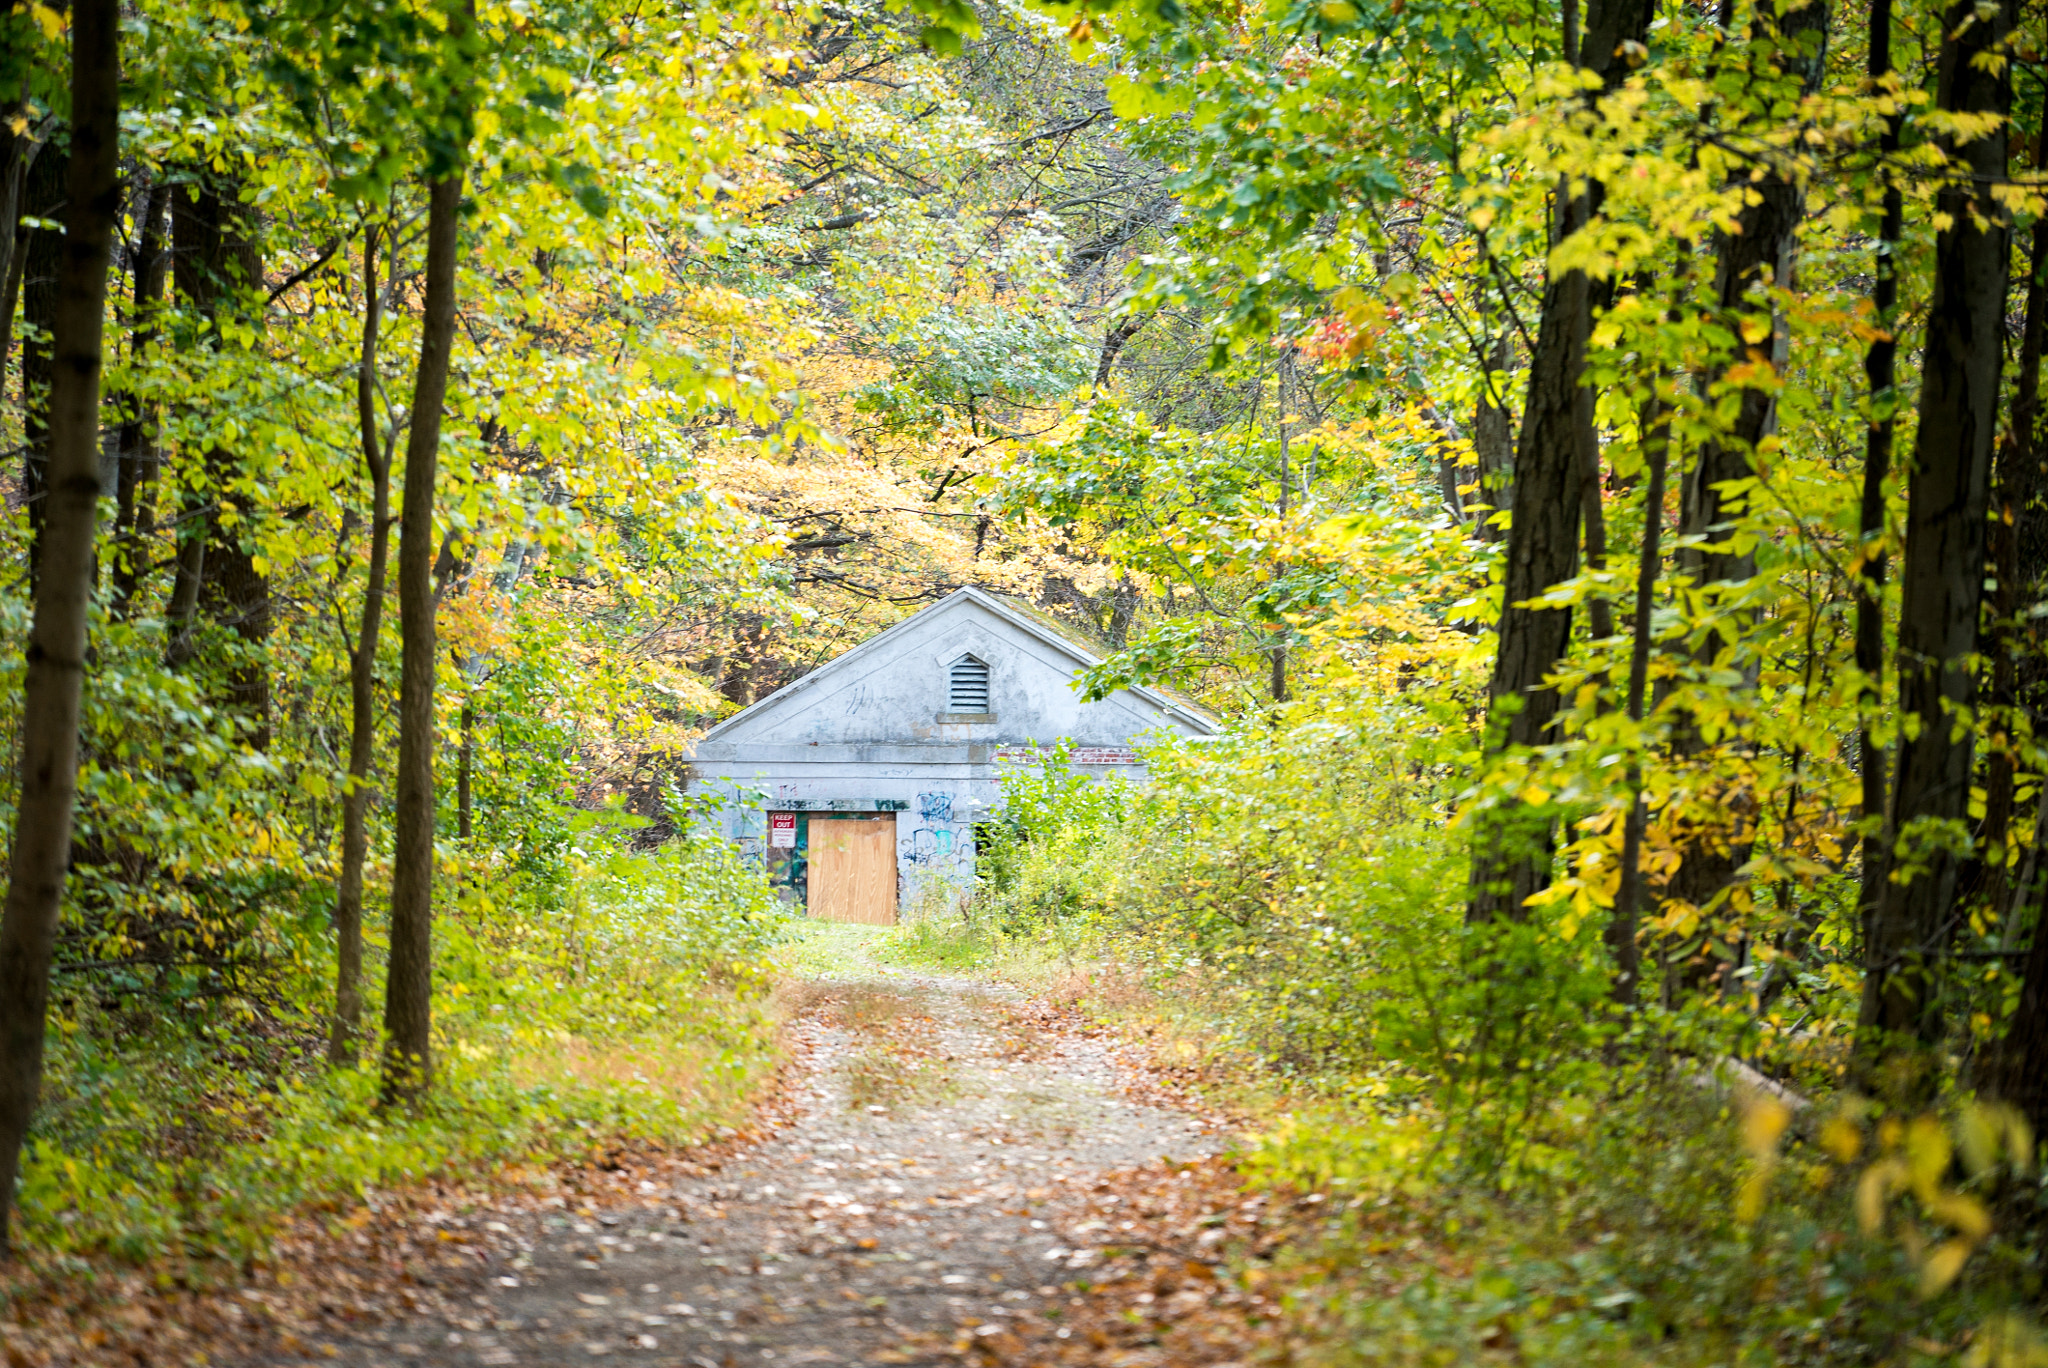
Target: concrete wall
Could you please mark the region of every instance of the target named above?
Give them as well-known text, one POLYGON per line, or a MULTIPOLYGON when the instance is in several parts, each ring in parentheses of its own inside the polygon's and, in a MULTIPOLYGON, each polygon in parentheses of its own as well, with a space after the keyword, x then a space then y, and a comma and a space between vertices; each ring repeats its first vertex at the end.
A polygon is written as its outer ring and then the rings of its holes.
POLYGON ((1083 663, 1073 652, 1029 634, 974 600, 956 596, 914 617, 793 684, 706 735, 697 756, 708 763, 729 755, 735 745, 786 747, 860 743, 957 742, 1049 743, 1065 737, 1087 746, 1124 746, 1135 736, 1160 726, 1194 735, 1201 728, 1174 716, 1140 694, 1125 689, 1100 702, 1082 703, 1072 684, 1083 663), (966 653, 989 664, 990 713, 974 715, 948 711, 948 667, 966 653))
POLYGON ((771 811, 894 811, 897 815, 899 907, 913 903, 925 882, 938 877, 965 887, 973 872, 973 823, 988 818, 1000 800, 1000 767, 1020 762, 1030 743, 1074 742, 1087 774, 1141 776, 1127 753, 1133 741, 1150 732, 1206 735, 1207 720, 1127 690, 1095 703, 1082 703, 1072 683, 1088 660, 1058 641, 1047 641, 974 591, 964 591, 889 630, 714 729, 694 748, 689 786, 694 793, 727 795, 711 826, 750 853, 762 853, 771 811), (989 665, 989 712, 967 715, 948 711, 949 668, 964 653, 989 665))
POLYGON ((987 818, 997 797, 994 780, 953 781, 920 777, 851 774, 822 781, 779 782, 771 775, 722 787, 739 790, 739 800, 728 806, 710 828, 739 844, 744 855, 766 859, 768 814, 776 812, 893 812, 896 820, 899 907, 915 902, 930 879, 943 879, 962 891, 971 885, 974 867, 974 821, 987 818))
MULTIPOLYGON (((929 760, 914 764, 831 765, 801 776, 764 767, 750 774, 733 773, 734 767, 721 766, 719 773, 693 775, 691 792, 725 799, 699 829, 699 835, 716 835, 732 841, 749 857, 766 860, 769 814, 779 812, 894 812, 896 820, 899 907, 910 907, 932 879, 945 880, 962 892, 971 886, 974 870, 974 823, 991 818, 1001 801, 998 765, 951 765, 929 760)), ((1094 765, 1077 767, 1083 774, 1141 779, 1145 770, 1140 765, 1094 765)))

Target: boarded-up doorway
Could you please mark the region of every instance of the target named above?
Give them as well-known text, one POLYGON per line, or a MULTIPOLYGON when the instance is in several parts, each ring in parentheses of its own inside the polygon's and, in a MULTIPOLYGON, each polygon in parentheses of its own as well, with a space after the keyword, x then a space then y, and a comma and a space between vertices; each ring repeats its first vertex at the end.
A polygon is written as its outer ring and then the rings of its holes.
POLYGON ((814 813, 808 824, 808 909, 811 917, 830 921, 893 926, 897 916, 896 817, 890 813, 871 816, 822 818, 814 813))

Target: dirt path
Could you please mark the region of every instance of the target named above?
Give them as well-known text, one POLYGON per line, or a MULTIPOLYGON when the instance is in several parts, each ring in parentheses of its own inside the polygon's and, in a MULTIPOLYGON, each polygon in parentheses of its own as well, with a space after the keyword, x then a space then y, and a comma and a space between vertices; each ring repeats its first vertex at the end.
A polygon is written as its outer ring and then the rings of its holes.
POLYGON ((1204 1120, 1125 1095, 1138 1078, 1108 1039, 1032 1010, 1019 995, 981 982, 858 967, 811 981, 796 1027, 801 1070, 790 1121, 764 1141, 661 1187, 647 1180, 609 1204, 553 1197, 510 1210, 432 1213, 441 1239, 476 1251, 467 1267, 438 1269, 417 1304, 436 1313, 357 1332, 317 1356, 350 1365, 560 1365, 617 1355, 638 1363, 718 1368, 844 1363, 952 1363, 975 1340, 1026 1323, 1053 1337, 1072 1282, 1118 1233, 1084 1197, 1105 1172, 1163 1158, 1194 1159, 1219 1147, 1204 1120))

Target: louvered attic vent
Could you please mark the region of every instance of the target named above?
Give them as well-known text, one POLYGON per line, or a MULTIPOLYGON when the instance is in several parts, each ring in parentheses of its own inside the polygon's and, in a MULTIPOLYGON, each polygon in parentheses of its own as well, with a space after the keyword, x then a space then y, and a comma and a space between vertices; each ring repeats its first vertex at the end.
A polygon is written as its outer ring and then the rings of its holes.
POLYGON ((964 655, 951 664, 949 674, 948 711, 956 713, 985 713, 989 711, 989 668, 986 663, 971 655, 964 655))

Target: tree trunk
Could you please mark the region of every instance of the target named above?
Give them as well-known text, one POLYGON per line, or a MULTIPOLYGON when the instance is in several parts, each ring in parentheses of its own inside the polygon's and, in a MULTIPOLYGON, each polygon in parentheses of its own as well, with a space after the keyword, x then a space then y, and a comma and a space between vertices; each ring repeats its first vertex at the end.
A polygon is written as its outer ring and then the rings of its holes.
POLYGON ((1497 336, 1487 363, 1488 383, 1481 391, 1475 410, 1472 439, 1477 468, 1478 483, 1477 500, 1489 510, 1475 527, 1481 541, 1497 542, 1505 535, 1495 519, 1498 513, 1513 509, 1513 457, 1515 436, 1512 418, 1505 405, 1509 348, 1505 332, 1497 336))
MULTIPOLYGON (((203 454, 204 481, 187 513, 185 552, 195 538, 205 543, 196 556, 196 581, 190 603, 178 620, 185 658, 189 659, 192 610, 227 628, 248 648, 228 672, 227 706, 244 718, 252 746, 266 750, 269 738, 269 680, 259 649, 271 633, 272 615, 268 578, 257 570, 253 536, 256 519, 255 503, 235 488, 244 456, 224 446, 214 446, 203 454)), ((237 182, 202 174, 196 185, 182 188, 172 204, 176 279, 179 291, 210 322, 241 314, 254 319, 263 279, 254 212, 242 204, 237 182)))
POLYGON ((731 652, 724 660, 718 683, 719 692, 730 701, 742 707, 751 705, 757 698, 757 681, 763 670, 768 643, 766 620, 760 613, 743 613, 733 627, 731 652))
POLYGON ((381 437, 375 403, 382 300, 377 273, 378 228, 373 224, 365 229, 363 271, 365 314, 357 378, 357 400, 360 443, 372 490, 368 571, 358 634, 351 652, 351 733, 347 784, 343 799, 342 846, 336 905, 337 973, 335 1014, 328 1049, 329 1062, 341 1068, 357 1063, 361 1020, 362 914, 363 873, 367 854, 367 818, 371 795, 369 776, 376 742, 375 671, 388 568, 391 449, 381 437))
MULTIPOLYGON (((155 525, 154 505, 158 470, 157 434, 144 397, 128 395, 118 438, 117 530, 122 540, 112 568, 112 611, 117 618, 127 618, 139 583, 148 566, 155 525)), ((168 182, 160 180, 149 189, 144 206, 134 273, 131 361, 140 362, 155 344, 168 264, 162 229, 171 194, 168 182)))
POLYGON ((2018 1108, 2028 1119, 2036 1136, 2048 1134, 2048 917, 2042 914, 2048 904, 2042 871, 2048 871, 2048 802, 2044 802, 2035 829, 2032 876, 2022 881, 2011 914, 2016 920, 2025 916, 2029 906, 2036 912, 2032 940, 2021 971, 2022 987, 2018 1003, 1996 1048, 1989 1055, 1978 1081, 1987 1093, 2018 1108))
MULTIPOLYGON (((1886 756, 1872 726, 1882 705, 1884 641, 1883 593, 1888 567, 1884 483, 1889 474, 1894 444, 1897 281, 1896 251, 1903 229, 1902 195, 1897 185, 1886 184, 1879 228, 1872 299, 1877 324, 1886 330, 1870 343, 1864 363, 1871 415, 1866 441, 1859 519, 1861 562, 1858 574, 1854 658, 1860 675, 1858 749, 1862 820, 1868 828, 1861 841, 1860 920, 1867 938, 1888 877, 1891 844, 1886 756)), ((1874 85, 1891 74, 1891 0, 1872 0, 1868 23, 1868 71, 1874 85)), ((1899 150, 1902 116, 1889 117, 1880 138, 1880 152, 1887 157, 1899 150)))
POLYGON ((1127 647, 1131 628, 1135 624, 1140 604, 1140 593, 1137 585, 1125 573, 1110 593, 1110 613, 1107 634, 1112 650, 1121 651, 1127 647))
MULTIPOLYGON (((1579 437, 1580 495, 1586 569, 1595 572, 1605 571, 1607 558, 1607 543, 1603 502, 1603 483, 1600 446, 1594 420, 1594 396, 1590 387, 1581 386, 1579 393, 1584 412, 1575 422, 1579 437)), ((1607 641, 1615 632, 1612 604, 1604 594, 1590 596, 1587 603, 1590 636, 1593 641, 1607 641)))
POLYGON ((470 845, 473 834, 472 784, 474 753, 474 706, 465 698, 460 716, 460 735, 458 751, 457 816, 458 839, 465 848, 470 845))
POLYGON ((434 785, 436 628, 432 574, 434 555, 434 495, 443 410, 452 361, 462 172, 459 168, 431 183, 421 348, 411 412, 401 519, 398 575, 402 642, 399 749, 396 790, 396 849, 391 903, 390 952, 384 1020, 386 1034, 382 1091, 387 1102, 416 1096, 431 1086, 431 943, 435 821, 434 785))
MULTIPOLYGON (((1754 551, 1736 544, 1737 525, 1748 510, 1750 492, 1739 486, 1756 476, 1755 451, 1776 428, 1776 400, 1768 387, 1743 388, 1735 421, 1725 437, 1705 443, 1681 495, 1681 527, 1694 542, 1679 552, 1679 568, 1694 587, 1712 598, 1737 595, 1758 572, 1754 551)), ((1779 345, 1783 329, 1766 289, 1789 287, 1804 208, 1804 187, 1770 170, 1746 187, 1755 200, 1741 208, 1735 232, 1719 234, 1715 290, 1720 316, 1736 335, 1761 334, 1744 348, 1741 363, 1782 369, 1779 345)), ((1718 811, 1693 819, 1669 888, 1671 898, 1702 910, 1704 938, 1733 944, 1741 934, 1716 915, 1749 857, 1758 803, 1753 792, 1735 790, 1707 799, 1718 811)), ((1751 30, 1751 61, 1764 64, 1751 79, 1760 86, 1775 85, 1784 74, 1798 77, 1802 97, 1817 90, 1822 73, 1828 6, 1818 2, 1781 14, 1774 4, 1759 4, 1751 30)), ((1719 632, 1708 632, 1694 654, 1701 666, 1729 665, 1746 679, 1754 679, 1757 663, 1748 652, 1747 633, 1738 633, 1732 652, 1719 632)), ((1709 769, 1714 749, 1687 717, 1680 718, 1672 741, 1679 760, 1709 769)), ((1678 986, 1698 988, 1715 969, 1734 960, 1701 952, 1684 959, 1678 986)), ((1717 385, 1730 368, 1723 364, 1708 382, 1717 385)))
POLYGON ((1094 376, 1094 385, 1099 389, 1107 384, 1120 353, 1127 342, 1150 321, 1152 315, 1148 313, 1119 319, 1106 333, 1099 351, 1098 363, 1094 376))
MULTIPOLYGON (((1646 467, 1644 529, 1639 556, 1626 709, 1631 723, 1639 725, 1645 717, 1648 670, 1652 647, 1652 622, 1656 584, 1662 564, 1661 537, 1663 527, 1671 430, 1669 410, 1655 393, 1643 410, 1640 428, 1646 467)), ((1632 1008, 1639 995, 1641 970, 1638 934, 1642 886, 1641 856, 1647 820, 1640 762, 1630 764, 1626 783, 1632 800, 1626 815, 1617 894, 1605 938, 1615 969, 1612 996, 1619 1005, 1632 1008)))
POLYGON ((16 230, 10 233, 14 246, 7 274, 0 278, 0 407, 4 407, 6 399, 6 388, 4 384, 25 264, 27 243, 25 231, 16 230))
MULTIPOLYGON (((221 197, 202 169, 186 168, 196 183, 182 186, 172 200, 173 278, 178 297, 204 317, 212 318, 219 309, 222 295, 235 289, 235 278, 246 279, 242 272, 232 270, 232 256, 221 223, 221 197)), ((197 652, 195 629, 217 504, 212 485, 221 457, 210 451, 204 459, 202 479, 181 482, 174 577, 166 614, 167 633, 166 662, 173 668, 183 668, 197 652)))
POLYGON ((1909 868, 1884 887, 1869 929, 1857 1052, 1864 1083, 1914 1101, 1923 1100, 1935 1081, 1928 1054, 1944 1028, 1942 969, 1955 910, 1959 859, 1933 836, 1958 834, 1968 817, 1975 737, 1964 721, 1976 702, 1975 653, 1983 591, 1988 481, 1994 447, 2008 277, 2009 232, 2004 210, 1990 190, 2006 176, 2009 66, 1996 56, 2010 27, 2005 9, 1985 15, 1964 0, 1946 12, 1936 99, 1943 111, 1999 116, 1997 130, 1947 151, 1966 178, 1942 187, 1935 205, 1950 223, 1937 234, 1917 430, 1909 481, 1898 654, 1902 724, 1892 818, 1909 868))
MULTIPOLYGON (((1532 601, 1576 575, 1582 479, 1577 425, 1589 302, 1586 274, 1573 270, 1551 280, 1546 287, 1515 462, 1515 512, 1510 521, 1497 658, 1489 688, 1486 745, 1489 754, 1541 744, 1548 736, 1560 699, 1544 682, 1569 649, 1571 610, 1536 606, 1532 601)), ((1476 825, 1469 918, 1474 922, 1522 918, 1527 899, 1548 885, 1551 856, 1550 813, 1506 801, 1476 825)))
POLYGON ((100 490, 98 423, 102 330, 113 228, 121 206, 118 182, 119 6, 111 0, 72 0, 71 154, 68 160, 62 263, 54 325, 54 365, 48 407, 49 494, 42 565, 28 647, 23 699, 20 782, 7 898, 0 924, 0 1201, 0 1251, 6 1251, 21 1149, 40 1089, 50 968, 72 836, 87 625, 94 567, 94 527, 100 490))
MULTIPOLYGON (((1490 683, 1485 745, 1488 755, 1539 744, 1548 737, 1561 700, 1544 682, 1570 647, 1570 610, 1538 607, 1531 602, 1577 573, 1587 406, 1580 400, 1594 286, 1582 270, 1552 275, 1546 284, 1514 467, 1514 510, 1507 536, 1505 580, 1497 659, 1490 683)), ((1476 820, 1468 918, 1474 922, 1523 917, 1527 899, 1550 883, 1552 815, 1514 800, 1505 800, 1476 820)), ((1600 79, 1599 94, 1613 91, 1629 74, 1623 44, 1644 42, 1655 0, 1594 0, 1587 9, 1579 66, 1600 79)), ((1565 202, 1560 239, 1579 229, 1597 209, 1600 187, 1590 184, 1585 195, 1565 202)))
POLYGON ((171 593, 166 608, 166 663, 173 669, 181 668, 193 658, 197 645, 194 630, 207 541, 204 524, 208 516, 202 504, 189 495, 181 501, 171 593))
MULTIPOLYGON (((7 148, 0 160, 0 378, 6 373, 20 282, 25 242, 19 222, 23 214, 27 177, 43 146, 30 130, 17 134, 12 131, 11 118, 28 116, 28 105, 18 102, 0 121, 0 141, 7 148)), ((4 383, 0 383, 0 401, 4 401, 4 383)))
MULTIPOLYGON (((2006 441, 1999 460, 1998 515, 1991 520, 1994 577, 2000 591, 1996 620, 2015 637, 1994 653, 1993 690, 2003 690, 2009 716, 2026 715, 2037 738, 2045 733, 2038 631, 2028 610, 2041 602, 2048 569, 2048 479, 2044 479, 2039 426, 2039 372, 2048 306, 2048 224, 2037 223, 2033 233, 2027 311, 2006 441)), ((2022 992, 2002 1039, 1983 1062, 1979 1082, 1986 1092, 2014 1105, 2027 1117, 2037 1135, 2048 1134, 2048 929, 2047 907, 2048 791, 2037 810, 2031 855, 2016 879, 1997 878, 1985 891, 2003 917, 2001 943, 2017 946, 2021 928, 2032 912, 2032 942, 2021 969, 2022 992)), ((1992 773, 1986 809, 1998 800, 1997 786, 2014 786, 2013 759, 2000 753, 2006 774, 1992 773)), ((2048 157, 2048 138, 2042 138, 2037 158, 2048 157)))
MULTIPOLYGON (((1283 353, 1278 370, 1278 402, 1277 406, 1279 455, 1278 488, 1278 513, 1283 527, 1289 517, 1291 484, 1288 405, 1294 370, 1292 354, 1290 350, 1283 353)), ((1288 669, 1287 628, 1283 618, 1269 653, 1271 701, 1277 706, 1288 701, 1288 669)), ((1276 592, 1288 568, 1283 561, 1273 566, 1271 582, 1276 592)))
MULTIPOLYGON (((2039 639, 2030 610, 2041 598, 2044 478, 2039 450, 2040 372, 2048 321, 2048 220, 2036 220, 2031 233, 2025 303, 2012 396, 1994 470, 1988 549, 1994 589, 1988 617, 1994 640, 1988 646, 1991 692, 1984 714, 1989 730, 2005 739, 1986 755, 1984 816, 1978 838, 1977 856, 1967 872, 1965 903, 2002 912, 2009 899, 2009 869, 2013 857, 2011 829, 2020 769, 2016 737, 2024 707, 2040 689, 2039 639)), ((2035 176, 2048 169, 2048 128, 2035 138, 2035 176)), ((2048 115, 2048 93, 2041 112, 2048 115)))
POLYGON ((1461 464, 1457 448, 1468 441, 1452 415, 1432 402, 1425 402, 1421 407, 1422 414, 1436 429, 1440 438, 1438 445, 1438 484, 1439 506, 1459 525, 1465 524, 1469 518, 1460 486, 1470 482, 1467 477, 1472 468, 1461 464))
MULTIPOLYGON (((23 447, 22 496, 29 527, 28 572, 32 598, 39 583, 43 532, 47 519, 48 407, 54 367, 54 322, 61 306, 62 276, 68 260, 62 234, 37 228, 26 235, 20 292, 23 321, 26 326, 20 364, 24 438, 23 447)), ((68 151, 47 144, 28 171, 23 197, 23 213, 45 219, 62 219, 68 211, 68 151)))

